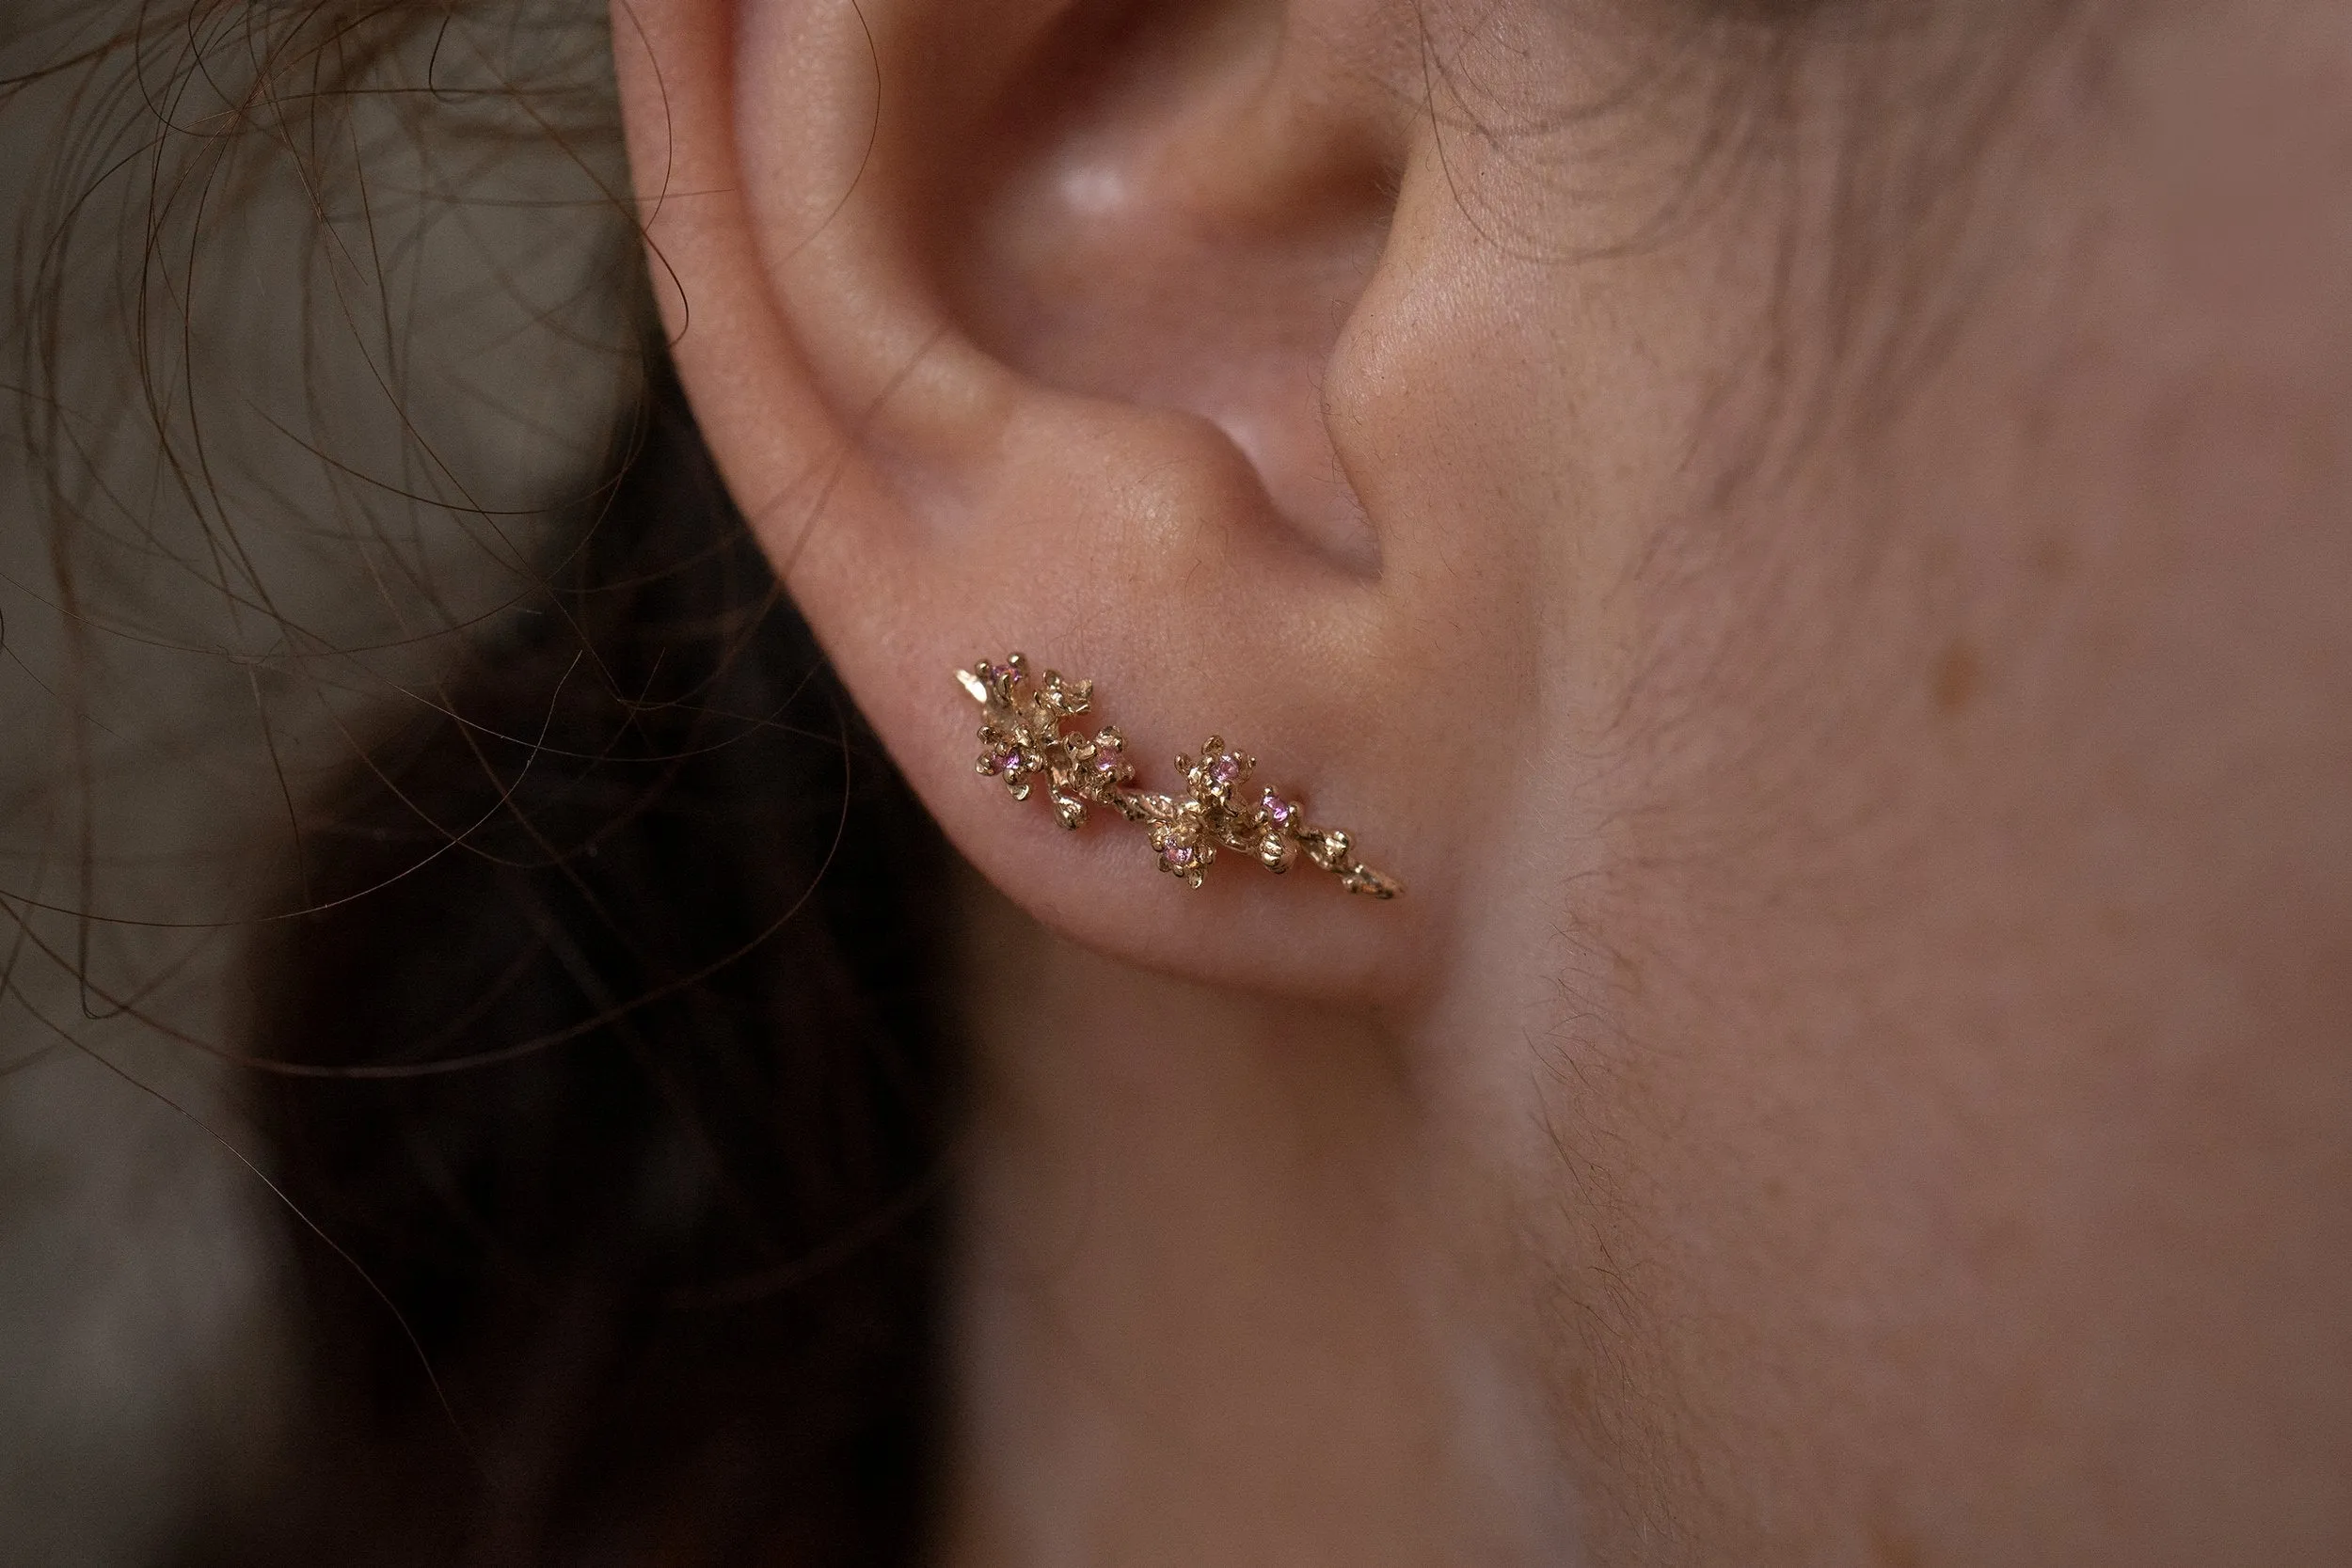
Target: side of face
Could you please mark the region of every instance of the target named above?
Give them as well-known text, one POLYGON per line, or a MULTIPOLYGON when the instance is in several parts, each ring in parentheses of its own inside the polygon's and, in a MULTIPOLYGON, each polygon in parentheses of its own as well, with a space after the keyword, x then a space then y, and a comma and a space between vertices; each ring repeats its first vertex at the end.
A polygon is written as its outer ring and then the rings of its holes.
POLYGON ((661 0, 615 11, 633 150, 684 375, 735 492, 893 752, 969 858, 1040 919, 1113 955, 1221 985, 1376 1006, 1427 1089, 1425 1157, 1465 1198, 1454 1309, 1512 1350, 1546 1410, 1594 1557, 1627 1561, 2327 1560, 2352 1542, 2340 1480, 2352 1457, 2352 24, 2320 2, 1823 10, 1767 27, 1634 8, 1303 0, 1097 14, 1086 7, 661 0), (1238 731, 1375 847, 1413 891, 1394 908, 1232 877, 1182 897, 1124 843, 1048 832, 973 784, 956 664, 1009 645, 1103 679, 1152 754, 1238 731))
MULTIPOLYGON (((1628 1558, 1720 1561, 2328 1560, 2352 1541, 2341 1479, 2352 1458, 2352 204, 2320 167, 2345 146, 2352 31, 2318 8, 2222 7, 1954 20, 1947 37, 1821 42, 1791 65, 1786 156, 1763 155, 1678 236, 1495 290, 1485 373, 1532 320, 1556 343, 1496 405, 1549 418, 1508 437, 1562 497, 1543 744, 1507 863, 1530 872, 1472 946, 1490 999, 1518 972, 1531 1095, 1502 1080, 1488 1109, 1523 1137, 1499 1163, 1542 1258, 1560 1408, 1587 1450, 1597 1529, 1628 1558)), ((1457 152, 1457 183, 1548 161, 1457 152)), ((1524 198, 1573 234, 1576 198, 1524 198)), ((1511 1037, 1485 1008, 1462 1037, 1511 1037)))

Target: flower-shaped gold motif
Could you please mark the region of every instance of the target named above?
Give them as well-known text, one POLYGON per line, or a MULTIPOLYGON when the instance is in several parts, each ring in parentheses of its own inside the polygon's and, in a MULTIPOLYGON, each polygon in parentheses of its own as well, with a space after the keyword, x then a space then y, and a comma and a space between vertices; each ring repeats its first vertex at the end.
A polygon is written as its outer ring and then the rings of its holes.
POLYGON ((1090 737, 1064 728, 1090 710, 1093 684, 1048 670, 1032 685, 1025 657, 1015 652, 1000 663, 982 659, 956 676, 983 711, 976 771, 1000 779, 1014 800, 1025 800, 1041 781, 1063 828, 1083 826, 1090 806, 1104 806, 1146 828, 1161 869, 1198 889, 1221 848, 1252 857, 1275 873, 1285 872, 1301 858, 1339 878, 1347 890, 1387 900, 1402 892, 1401 884, 1354 859, 1346 832, 1309 825, 1300 801, 1271 789, 1248 789, 1257 761, 1211 735, 1197 756, 1177 756, 1185 789, 1180 798, 1131 789, 1135 773, 1119 730, 1104 726, 1090 737))

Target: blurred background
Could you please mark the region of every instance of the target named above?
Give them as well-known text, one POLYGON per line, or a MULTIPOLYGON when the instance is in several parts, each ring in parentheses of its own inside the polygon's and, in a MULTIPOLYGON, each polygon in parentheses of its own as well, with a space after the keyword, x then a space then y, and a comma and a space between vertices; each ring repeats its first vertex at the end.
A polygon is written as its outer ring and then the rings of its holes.
POLYGON ((298 1380, 287 1234, 230 1074, 254 999, 240 962, 257 933, 305 899, 305 801, 370 742, 434 704, 442 674, 512 628, 610 469, 614 433, 643 376, 637 260, 612 112, 603 7, 587 3, 378 5, 16 0, 0 14, 0 284, 7 299, 0 402, 0 1558, 22 1568, 160 1561, 191 1511, 248 1485, 298 1380))

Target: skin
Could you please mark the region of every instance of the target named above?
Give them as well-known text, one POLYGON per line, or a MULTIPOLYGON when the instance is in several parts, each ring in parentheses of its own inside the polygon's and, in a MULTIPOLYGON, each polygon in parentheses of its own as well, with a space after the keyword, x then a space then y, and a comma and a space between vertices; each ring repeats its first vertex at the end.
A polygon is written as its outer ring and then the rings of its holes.
POLYGON ((959 1422, 938 1556, 949 1563, 2325 1563, 2352 1558, 2352 15, 2328 0, 1841 11, 1750 33, 1653 5, 1243 0, 1111 17, 1030 0, 636 0, 614 13, 634 170, 682 374, 737 499, 893 753, 976 870, 960 909, 977 1089, 957 1281, 959 1422), (1188 893, 1118 823, 1066 834, 971 771, 973 713, 948 672, 1012 647, 1098 684, 1159 788, 1168 755, 1221 729, 1410 888, 1392 905, 1231 863, 1188 893))

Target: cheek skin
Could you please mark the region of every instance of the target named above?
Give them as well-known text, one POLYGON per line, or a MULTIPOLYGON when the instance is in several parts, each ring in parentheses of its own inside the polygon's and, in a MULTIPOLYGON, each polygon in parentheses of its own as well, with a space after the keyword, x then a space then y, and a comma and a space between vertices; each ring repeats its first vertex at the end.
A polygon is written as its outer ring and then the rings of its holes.
MULTIPOLYGON (((1597 842, 1602 824, 1589 794, 1589 759, 1613 747, 1642 613, 1629 588, 1643 544, 1687 498, 1675 472, 1706 400, 1703 388, 1655 372, 1709 332, 1710 299, 1655 264, 1571 266, 1497 249, 1464 218, 1461 155, 1423 138, 1408 160, 1386 248, 1332 356, 1322 404, 1337 457, 1387 546, 1381 577, 1402 643, 1420 643, 1419 682, 1390 670, 1384 676, 1432 734, 1449 736, 1475 766, 1447 769, 1456 806, 1432 815, 1454 828, 1445 853, 1489 882, 1516 883, 1536 863, 1550 877, 1573 875, 1557 858, 1597 842), (1681 294, 1685 307, 1659 313, 1648 309, 1661 285, 1681 294), (1497 828, 1521 822, 1543 830, 1536 847, 1497 828)), ((1498 911, 1469 921, 1473 948, 1549 935, 1498 911)))
MULTIPOLYGON (((1421 388, 1417 445, 1381 479, 1399 504, 1464 505, 1456 573, 1537 582, 1508 716, 1527 789, 1489 841, 1492 902, 1429 1022, 1446 1115, 1511 1216, 1486 1242, 1525 1282, 1517 1332, 1536 1340, 1597 1560, 1720 1563, 2330 1560, 2352 1542, 2339 1481, 2352 1457, 2352 635, 2339 603, 2352 574, 2352 338, 2334 293, 2310 298, 2293 353, 2169 269, 2172 194, 2128 143, 2074 121, 1998 199, 2020 262, 1978 298, 1957 345, 1883 417, 1839 427, 1830 460, 1790 483, 1706 501, 1708 455, 1644 433, 1691 433, 1759 294, 1706 256, 1740 227, 1685 235, 1663 256, 1549 270, 1496 259, 1486 235, 1432 205, 1386 310, 1385 372, 1421 388)), ((2184 80, 2148 94, 2223 128, 2235 110, 2184 80)), ((2236 291, 2266 322, 2279 290, 2236 291)))

